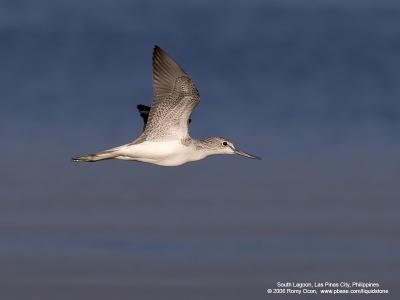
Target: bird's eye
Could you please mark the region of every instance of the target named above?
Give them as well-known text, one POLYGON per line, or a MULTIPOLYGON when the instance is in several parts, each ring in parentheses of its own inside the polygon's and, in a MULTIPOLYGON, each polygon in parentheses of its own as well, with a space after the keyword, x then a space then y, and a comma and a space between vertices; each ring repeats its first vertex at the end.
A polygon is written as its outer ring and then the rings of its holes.
POLYGON ((222 144, 225 146, 227 146, 227 142, 225 140, 222 144))

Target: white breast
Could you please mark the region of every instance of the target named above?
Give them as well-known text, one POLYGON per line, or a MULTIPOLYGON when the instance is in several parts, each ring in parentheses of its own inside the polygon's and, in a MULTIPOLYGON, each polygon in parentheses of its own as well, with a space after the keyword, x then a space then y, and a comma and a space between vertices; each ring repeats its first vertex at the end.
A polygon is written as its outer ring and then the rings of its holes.
POLYGON ((121 155, 117 157, 118 159, 131 160, 135 160, 165 166, 176 166, 187 162, 201 159, 205 157, 204 153, 201 152, 190 146, 185 146, 180 141, 152 142, 146 141, 139 144, 130 145, 120 149, 121 155))

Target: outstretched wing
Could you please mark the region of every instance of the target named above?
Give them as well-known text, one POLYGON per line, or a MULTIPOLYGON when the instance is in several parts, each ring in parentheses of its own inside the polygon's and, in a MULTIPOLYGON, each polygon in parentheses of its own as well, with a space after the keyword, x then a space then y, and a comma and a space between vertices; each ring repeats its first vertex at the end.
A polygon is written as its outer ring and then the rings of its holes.
MULTIPOLYGON (((142 118, 144 123, 143 126, 143 131, 144 131, 146 126, 149 114, 151 107, 142 104, 138 104, 137 107, 138 110, 140 115, 142 118)), ((191 123, 191 118, 189 118, 188 122, 191 123)))
POLYGON ((155 46, 153 53, 153 83, 155 95, 149 114, 146 127, 141 137, 147 140, 155 140, 153 141, 183 139, 188 137, 188 122, 191 114, 200 101, 198 90, 192 80, 175 61, 171 58, 159 47, 155 46))

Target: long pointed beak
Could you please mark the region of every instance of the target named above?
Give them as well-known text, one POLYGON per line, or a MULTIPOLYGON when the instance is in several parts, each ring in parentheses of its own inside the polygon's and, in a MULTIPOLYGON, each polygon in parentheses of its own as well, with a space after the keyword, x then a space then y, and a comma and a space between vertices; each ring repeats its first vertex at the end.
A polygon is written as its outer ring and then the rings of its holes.
POLYGON ((249 154, 236 149, 233 149, 235 153, 235 154, 243 156, 249 158, 254 159, 261 160, 261 158, 257 156, 251 155, 249 154))

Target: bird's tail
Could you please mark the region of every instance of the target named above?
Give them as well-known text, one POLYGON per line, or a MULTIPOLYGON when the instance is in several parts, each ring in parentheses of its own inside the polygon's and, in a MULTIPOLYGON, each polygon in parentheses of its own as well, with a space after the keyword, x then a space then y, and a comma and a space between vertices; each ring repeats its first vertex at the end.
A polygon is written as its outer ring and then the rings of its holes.
POLYGON ((105 150, 107 151, 99 152, 94 154, 90 154, 78 157, 76 157, 72 158, 72 161, 77 162, 94 162, 102 160, 112 159, 118 156, 117 152, 113 150, 105 150))

